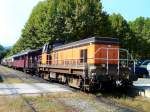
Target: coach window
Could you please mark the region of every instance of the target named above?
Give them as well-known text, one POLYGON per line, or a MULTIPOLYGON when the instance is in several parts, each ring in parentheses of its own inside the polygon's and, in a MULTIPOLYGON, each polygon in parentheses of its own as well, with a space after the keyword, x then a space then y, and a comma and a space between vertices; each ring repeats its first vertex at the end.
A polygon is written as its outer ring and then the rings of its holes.
POLYGON ((80 51, 80 62, 83 63, 87 63, 87 49, 84 49, 80 51))

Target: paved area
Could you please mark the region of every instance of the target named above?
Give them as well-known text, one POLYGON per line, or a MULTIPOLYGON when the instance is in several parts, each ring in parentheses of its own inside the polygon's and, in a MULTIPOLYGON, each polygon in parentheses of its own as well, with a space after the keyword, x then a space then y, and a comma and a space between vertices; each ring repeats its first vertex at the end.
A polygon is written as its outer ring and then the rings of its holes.
POLYGON ((8 68, 1 66, 0 67, 0 75, 1 79, 0 88, 0 95, 7 95, 28 94, 32 95, 33 94, 50 93, 53 93, 68 92, 66 93, 75 91, 75 90, 66 86, 56 83, 46 81, 40 78, 26 74, 22 72, 18 71, 8 68))
POLYGON ((136 80, 134 83, 135 86, 145 86, 150 87, 150 78, 139 78, 137 82, 136 80))
POLYGON ((136 80, 134 83, 135 88, 138 90, 140 95, 146 97, 150 98, 150 78, 139 78, 137 82, 136 80))
POLYGON ((66 87, 65 89, 63 86, 63 88, 59 85, 55 84, 39 83, 31 83, 29 84, 25 83, 22 83, 18 84, 0 84, 0 95, 8 95, 23 94, 32 94, 47 93, 62 92, 72 92, 72 90, 66 87))

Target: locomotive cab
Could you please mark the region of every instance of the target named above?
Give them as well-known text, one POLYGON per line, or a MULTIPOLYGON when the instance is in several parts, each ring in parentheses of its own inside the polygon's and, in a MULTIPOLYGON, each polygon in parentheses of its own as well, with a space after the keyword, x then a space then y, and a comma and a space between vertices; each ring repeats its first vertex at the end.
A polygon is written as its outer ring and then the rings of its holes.
POLYGON ((42 55, 42 64, 51 64, 51 61, 52 57, 50 53, 51 53, 52 49, 59 46, 63 44, 63 42, 58 40, 55 41, 51 43, 47 43, 43 46, 42 55))
POLYGON ((42 52, 42 64, 48 64, 47 60, 50 60, 48 59, 50 56, 48 58, 48 55, 50 52, 52 48, 52 45, 50 43, 46 43, 43 47, 42 52))

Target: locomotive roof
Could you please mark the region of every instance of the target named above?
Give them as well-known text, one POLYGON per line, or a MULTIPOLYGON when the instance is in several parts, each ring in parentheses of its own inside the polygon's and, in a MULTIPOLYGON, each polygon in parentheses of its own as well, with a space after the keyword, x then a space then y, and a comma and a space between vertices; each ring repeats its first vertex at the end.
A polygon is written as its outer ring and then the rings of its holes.
POLYGON ((119 45, 119 39, 115 38, 105 37, 92 37, 90 38, 89 38, 81 40, 74 42, 69 43, 64 45, 61 45, 57 47, 54 47, 53 50, 54 51, 65 49, 75 47, 84 45, 92 43, 103 44, 114 44, 119 45))

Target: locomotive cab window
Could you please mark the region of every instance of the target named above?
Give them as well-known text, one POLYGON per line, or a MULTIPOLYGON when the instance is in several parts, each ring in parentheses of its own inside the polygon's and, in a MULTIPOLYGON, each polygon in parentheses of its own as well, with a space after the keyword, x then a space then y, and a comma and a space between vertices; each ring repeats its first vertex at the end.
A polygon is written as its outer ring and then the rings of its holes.
POLYGON ((46 52, 46 49, 47 45, 46 43, 43 47, 42 53, 46 52))
POLYGON ((80 51, 80 62, 83 63, 87 63, 87 49, 84 49, 80 51))
POLYGON ((44 52, 49 53, 51 49, 51 45, 48 43, 46 43, 43 48, 43 51, 41 52, 46 53, 44 52))

